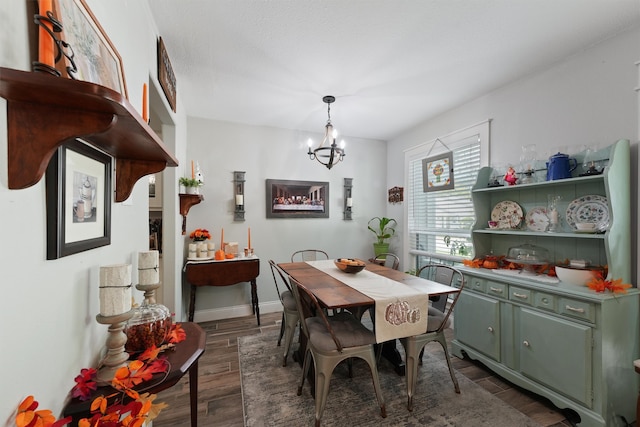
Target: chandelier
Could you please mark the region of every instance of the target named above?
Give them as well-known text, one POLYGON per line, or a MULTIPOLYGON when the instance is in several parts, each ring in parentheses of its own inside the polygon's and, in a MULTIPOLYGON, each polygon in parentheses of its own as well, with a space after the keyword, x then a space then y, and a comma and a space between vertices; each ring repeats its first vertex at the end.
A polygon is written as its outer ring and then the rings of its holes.
POLYGON ((340 148, 336 143, 335 138, 336 134, 331 123, 330 110, 330 106, 335 100, 335 96, 324 96, 323 100, 327 105, 327 109, 328 119, 325 128, 325 134, 323 139, 319 146, 312 150, 311 147, 313 143, 310 138, 308 142, 308 154, 311 160, 315 160, 324 165, 329 169, 342 160, 345 155, 344 148, 344 141, 342 141, 340 148))

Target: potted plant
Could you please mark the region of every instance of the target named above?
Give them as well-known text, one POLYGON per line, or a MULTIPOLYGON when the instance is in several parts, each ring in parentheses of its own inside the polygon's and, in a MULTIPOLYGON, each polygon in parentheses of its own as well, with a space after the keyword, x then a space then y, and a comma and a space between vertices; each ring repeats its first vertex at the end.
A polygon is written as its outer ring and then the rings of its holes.
POLYGON ((389 249, 389 243, 385 241, 395 235, 395 226, 397 225, 397 221, 393 218, 381 217, 374 217, 368 221, 368 229, 376 235, 376 243, 373 244, 375 256, 383 253, 387 253, 389 249))
POLYGON ((178 179, 180 185, 185 187, 185 192, 188 194, 198 194, 201 183, 197 179, 193 178, 182 177, 178 179))

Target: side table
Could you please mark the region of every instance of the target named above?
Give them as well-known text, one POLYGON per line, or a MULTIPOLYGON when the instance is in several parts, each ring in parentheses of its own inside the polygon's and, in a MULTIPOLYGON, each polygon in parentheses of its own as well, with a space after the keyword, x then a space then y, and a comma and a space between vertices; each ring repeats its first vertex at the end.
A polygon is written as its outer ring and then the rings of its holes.
MULTIPOLYGON (((155 378, 136 387, 135 390, 156 394, 175 385, 188 371, 189 375, 190 397, 191 427, 197 427, 198 376, 198 360, 205 351, 206 333, 198 324, 189 322, 180 323, 186 334, 186 339, 176 345, 174 349, 164 352, 170 364, 170 369, 168 373, 160 375, 155 378)), ((77 425, 79 420, 90 416, 90 405, 96 396, 111 394, 115 391, 111 386, 102 386, 92 393, 89 400, 83 401, 74 398, 63 408, 63 417, 72 416, 72 425, 77 425)), ((171 410, 170 407, 164 410, 171 410)))

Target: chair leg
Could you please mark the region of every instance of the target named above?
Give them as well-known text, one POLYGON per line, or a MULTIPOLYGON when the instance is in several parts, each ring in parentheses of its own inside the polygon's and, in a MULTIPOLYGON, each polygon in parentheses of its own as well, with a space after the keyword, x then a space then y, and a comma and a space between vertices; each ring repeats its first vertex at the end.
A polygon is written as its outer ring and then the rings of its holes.
POLYGON ((285 349, 283 357, 283 366, 287 366, 287 359, 293 339, 295 332, 299 319, 297 315, 290 314, 285 317, 284 321, 285 329, 285 349))
POLYGON ((277 347, 281 345, 281 341, 284 335, 285 329, 285 323, 286 325, 285 319, 285 315, 284 310, 282 315, 281 322, 281 326, 279 336, 277 343, 277 347))
POLYGON ((315 370, 315 425, 319 426, 322 415, 326 404, 330 383, 331 377, 336 365, 336 360, 325 359, 317 361, 314 358, 315 370))
POLYGON ((406 370, 407 392, 407 407, 409 411, 413 411, 413 401, 412 401, 417 381, 418 363, 420 351, 424 348, 424 343, 417 344, 415 337, 411 337, 402 342, 405 346, 406 356, 406 370), (421 348, 418 348, 420 344, 421 348))
POLYGON ((297 391, 297 395, 299 396, 303 393, 302 392, 303 387, 305 378, 308 374, 309 367, 311 355, 311 354, 308 348, 305 353, 303 365, 302 370, 302 374, 300 383, 297 391))
POLYGON ((455 388, 455 392, 459 394, 460 390, 459 385, 452 366, 446 340, 443 334, 438 335, 437 340, 442 346, 444 350, 447 364, 451 378, 455 388))
POLYGON ((376 357, 373 348, 370 348, 368 357, 361 357, 366 361, 370 368, 373 383, 376 395, 380 409, 380 413, 383 418, 387 418, 386 410, 386 406, 382 395, 377 367, 377 362, 375 358, 376 357))

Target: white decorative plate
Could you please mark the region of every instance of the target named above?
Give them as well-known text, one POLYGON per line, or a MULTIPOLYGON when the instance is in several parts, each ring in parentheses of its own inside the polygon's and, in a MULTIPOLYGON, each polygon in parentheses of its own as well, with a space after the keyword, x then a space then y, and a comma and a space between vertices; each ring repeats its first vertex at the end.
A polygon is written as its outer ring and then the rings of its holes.
POLYGON ((546 231, 550 221, 547 215, 546 207, 535 207, 528 211, 525 218, 525 222, 528 229, 534 231, 538 231, 542 232, 546 231))
POLYGON ((210 257, 187 257, 187 260, 190 261, 205 261, 214 259, 214 257, 212 256, 210 257))
POLYGON ((606 197, 598 195, 586 195, 572 201, 569 205, 566 212, 566 221, 575 231, 576 227, 576 222, 595 222, 597 231, 602 232, 607 230, 609 225, 609 211, 606 197))
POLYGON ((523 212, 521 207, 516 202, 510 201, 502 201, 495 205, 491 213, 491 220, 498 222, 498 228, 517 228, 521 223, 523 219, 523 212))

